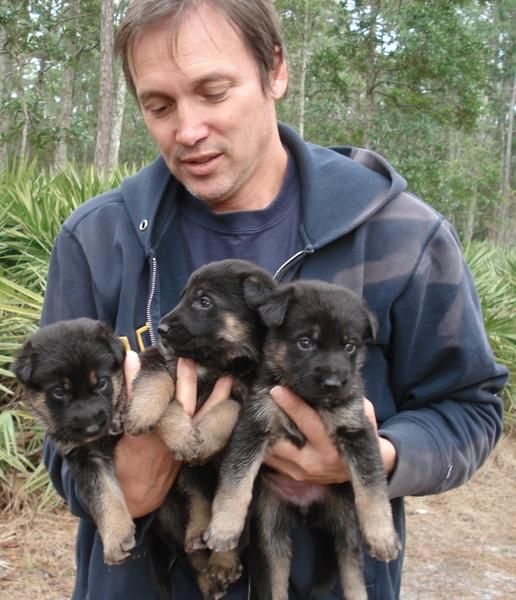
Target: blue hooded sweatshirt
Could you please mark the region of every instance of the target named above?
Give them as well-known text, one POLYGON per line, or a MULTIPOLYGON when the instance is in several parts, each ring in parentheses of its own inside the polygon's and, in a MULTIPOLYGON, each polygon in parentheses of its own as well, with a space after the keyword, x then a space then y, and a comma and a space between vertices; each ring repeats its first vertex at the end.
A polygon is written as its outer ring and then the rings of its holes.
MULTIPOLYGON (((369 348, 364 371, 367 395, 375 407, 380 434, 395 444, 398 462, 388 482, 394 517, 400 537, 404 540, 403 496, 440 493, 466 482, 489 455, 501 433, 502 404, 497 395, 508 377, 505 369, 496 364, 487 340, 477 295, 453 228, 444 218, 405 189, 405 183, 389 163, 373 152, 351 148, 327 149, 304 142, 289 128, 280 124, 280 137, 295 161, 300 177, 302 220, 300 234, 304 247, 277 270, 278 280, 297 278, 318 279, 343 284, 363 296, 379 321, 377 344, 369 348)), ((58 236, 53 251, 41 324, 85 316, 105 321, 136 351, 156 341, 156 328, 161 316, 159 269, 168 269, 176 301, 189 275, 178 234, 166 265, 159 264, 154 251, 164 213, 173 226, 176 208, 174 201, 181 189, 161 158, 122 182, 121 187, 86 202, 69 217, 58 236)), ((77 544, 77 577, 73 600, 155 600, 148 560, 148 529, 154 515, 137 519, 137 547, 123 565, 104 565, 100 537, 77 492, 66 463, 47 439, 43 456, 54 485, 80 520, 77 544)), ((397 560, 385 564, 366 556, 365 575, 369 600, 393 600, 399 596, 403 552, 397 560)), ((313 547, 306 531, 296 532, 290 599, 305 600, 313 573, 313 547)), ((171 576, 176 600, 201 599, 193 578, 180 560, 175 563, 171 576)), ((242 600, 252 596, 252 583, 245 576, 231 588, 228 598, 242 600)))

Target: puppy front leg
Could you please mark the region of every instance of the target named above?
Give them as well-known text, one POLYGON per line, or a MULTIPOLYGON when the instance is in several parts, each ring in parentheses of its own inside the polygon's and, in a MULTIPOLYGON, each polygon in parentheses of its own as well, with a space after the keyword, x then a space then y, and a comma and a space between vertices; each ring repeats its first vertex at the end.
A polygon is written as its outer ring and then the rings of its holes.
POLYGON ((141 355, 141 367, 133 383, 131 399, 127 406, 124 418, 125 430, 132 435, 136 435, 148 432, 156 426, 175 394, 175 372, 170 373, 164 358, 157 347, 153 346, 144 351, 141 355))
POLYGON ((200 434, 201 442, 198 459, 199 464, 205 462, 224 449, 227 444, 238 418, 241 407, 239 403, 229 398, 213 407, 197 424, 197 428, 200 434))
POLYGON ((209 526, 204 535, 204 540, 209 548, 220 552, 236 548, 244 527, 248 510, 252 497, 254 482, 263 460, 267 446, 267 441, 265 433, 259 429, 254 421, 243 418, 237 424, 222 463, 218 487, 212 506, 212 518, 209 526))
POLYGON ((123 494, 115 475, 112 465, 102 459, 96 459, 86 465, 83 463, 79 466, 71 467, 79 492, 90 511, 92 518, 97 526, 104 550, 104 561, 108 564, 118 564, 128 557, 135 544, 135 526, 126 504, 123 494))
POLYGON ((189 464, 198 462, 199 451, 201 447, 202 439, 197 428, 193 423, 192 419, 187 415, 179 401, 173 400, 166 408, 157 425, 157 431, 164 442, 174 455, 176 459, 183 461, 189 464))
POLYGON ((392 560, 398 556, 401 545, 393 523, 392 512, 388 496, 383 464, 377 437, 370 423, 365 423, 362 429, 354 430, 351 435, 342 432, 338 437, 339 446, 349 468, 359 522, 365 540, 369 547, 370 554, 379 560, 386 561, 392 560))

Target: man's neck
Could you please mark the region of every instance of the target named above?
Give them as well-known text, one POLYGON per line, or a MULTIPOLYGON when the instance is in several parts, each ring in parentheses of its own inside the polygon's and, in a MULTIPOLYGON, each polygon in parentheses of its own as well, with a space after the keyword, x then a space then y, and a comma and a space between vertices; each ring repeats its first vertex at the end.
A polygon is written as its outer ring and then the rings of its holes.
POLYGON ((277 150, 267 164, 267 167, 262 169, 258 178, 255 176, 252 181, 248 182, 236 197, 210 206, 211 210, 215 213, 236 212, 259 210, 266 208, 274 201, 281 189, 287 168, 288 158, 288 154, 278 138, 279 143, 277 150), (259 179, 259 188, 256 184, 257 179, 259 179))

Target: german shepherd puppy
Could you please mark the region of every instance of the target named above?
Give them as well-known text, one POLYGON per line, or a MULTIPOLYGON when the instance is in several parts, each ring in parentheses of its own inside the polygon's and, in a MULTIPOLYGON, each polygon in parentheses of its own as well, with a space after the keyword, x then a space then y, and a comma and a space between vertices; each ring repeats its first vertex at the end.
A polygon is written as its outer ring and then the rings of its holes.
MULTIPOLYGON (((47 428, 49 434, 68 461, 82 498, 88 506, 103 541, 105 562, 114 564, 124 560, 134 546, 134 526, 114 473, 113 462, 114 448, 124 430, 134 435, 156 428, 176 457, 188 463, 205 463, 225 446, 260 360, 264 327, 256 310, 247 303, 244 290, 249 285, 272 289, 276 284, 268 273, 246 261, 228 260, 206 265, 192 274, 175 309, 163 317, 158 327, 161 342, 141 353, 141 369, 134 382, 131 402, 126 404, 122 370, 125 353, 124 346, 108 327, 97 321, 82 319, 62 322, 39 329, 25 344, 12 366, 13 371, 25 388, 28 403, 47 428), (175 397, 177 356, 193 358, 199 366, 198 407, 205 401, 217 379, 225 373, 233 376, 232 398, 218 404, 195 426, 175 397)), ((194 568, 199 574, 199 583, 206 598, 219 597, 226 586, 239 576, 241 568, 237 552, 211 553, 202 549, 202 534, 209 522, 215 478, 212 464, 197 468, 183 468, 165 503, 155 517, 155 530, 168 545, 185 549, 194 568)))
POLYGON ((244 291, 249 284, 271 290, 277 285, 266 271, 246 261, 231 259, 211 263, 196 270, 189 279, 177 306, 161 319, 158 328, 161 343, 146 350, 141 356, 141 369, 133 385, 133 398, 124 417, 125 430, 132 434, 141 434, 156 427, 164 441, 177 458, 190 464, 203 463, 224 447, 235 424, 243 394, 247 393, 249 377, 254 374, 260 360, 264 327, 257 311, 247 303, 244 291), (199 391, 198 407, 206 400, 215 382, 221 375, 230 374, 235 377, 234 398, 218 404, 196 427, 175 398, 175 386, 177 357, 192 358, 199 366, 199 391))
POLYGON ((316 582, 310 598, 320 598, 331 583, 335 569, 330 574, 328 564, 337 568, 345 598, 349 600, 365 600, 367 596, 362 571, 362 539, 367 544, 370 554, 380 560, 393 560, 401 547, 393 523, 379 447, 373 427, 365 416, 363 405, 363 387, 360 371, 364 359, 366 340, 375 336, 375 320, 359 297, 341 286, 319 282, 298 281, 280 287, 272 293, 262 288, 248 289, 248 302, 257 307, 268 330, 263 349, 264 362, 249 401, 244 406, 223 459, 218 487, 212 508, 212 520, 204 536, 208 548, 221 551, 233 548, 238 542, 252 498, 256 478, 252 512, 256 519, 257 543, 265 563, 262 574, 256 577, 259 597, 265 600, 287 600, 291 553, 290 533, 300 515, 319 538, 327 542, 317 546, 316 582), (286 385, 316 410, 349 469, 351 484, 321 486, 295 482, 261 466, 268 448, 281 437, 286 437, 302 448, 305 438, 269 396, 269 391, 273 385, 286 385), (333 542, 331 556, 324 555, 329 540, 333 542))
POLYGON ((105 563, 116 564, 128 557, 135 544, 135 527, 115 475, 113 460, 115 447, 121 436, 124 405, 123 363, 125 356, 125 347, 108 327, 97 321, 83 318, 59 322, 39 329, 26 341, 11 368, 25 389, 25 396, 33 412, 46 428, 56 447, 66 459, 82 499, 96 524, 103 543, 105 563))
MULTIPOLYGON (((125 417, 126 429, 133 435, 156 427, 165 443, 178 458, 193 466, 183 467, 166 501, 156 515, 155 530, 168 547, 185 549, 190 563, 198 574, 198 582, 205 598, 213 599, 222 597, 228 585, 240 577, 241 569, 238 551, 209 552, 201 538, 211 519, 211 504, 217 480, 217 468, 210 460, 221 452, 226 445, 237 419, 241 405, 246 399, 261 359, 261 350, 265 329, 259 312, 247 302, 247 289, 256 287, 272 291, 277 285, 267 272, 246 261, 225 260, 205 265, 192 274, 175 309, 163 317, 159 325, 160 344, 145 351, 141 357, 141 370, 133 385, 133 397, 125 417), (230 374, 233 378, 232 397, 214 406, 195 426, 174 396, 177 356, 193 359, 198 364, 198 407, 206 400, 219 376, 230 374)), ((155 575, 163 596, 167 596, 167 564, 155 565, 155 575)), ((156 564, 163 552, 159 549, 152 554, 156 564)))

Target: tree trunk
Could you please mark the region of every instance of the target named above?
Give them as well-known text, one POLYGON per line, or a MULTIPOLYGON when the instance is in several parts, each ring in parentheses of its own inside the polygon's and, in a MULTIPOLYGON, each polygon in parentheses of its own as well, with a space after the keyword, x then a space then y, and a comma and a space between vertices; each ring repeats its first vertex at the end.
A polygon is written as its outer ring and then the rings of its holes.
POLYGON ((76 71, 73 66, 68 65, 63 74, 60 98, 60 108, 57 123, 59 131, 59 140, 56 147, 54 162, 56 168, 61 169, 69 162, 68 147, 68 135, 67 131, 70 125, 73 101, 73 90, 76 71))
POLYGON ((511 189, 511 175, 512 153, 513 134, 514 124, 514 113, 516 105, 516 75, 514 75, 510 92, 510 98, 507 113, 507 119, 505 141, 505 148, 503 164, 502 199, 500 206, 499 216, 500 234, 500 243, 509 245, 511 237, 515 237, 513 229, 515 225, 513 214, 511 219, 510 209, 513 198, 513 193, 511 189))
POLYGON ((113 113, 111 133, 109 148, 109 154, 107 164, 108 171, 113 171, 118 165, 120 144, 124 113, 126 89, 127 89, 125 77, 121 66, 118 70, 116 93, 113 108, 113 113))
POLYGON ((95 168, 100 172, 107 171, 108 167, 109 148, 112 124, 113 90, 114 15, 113 0, 101 0, 101 25, 100 60, 99 105, 97 130, 94 160, 95 168))
MULTIPOLYGON (((0 30, 0 101, 4 100, 8 94, 8 90, 7 81, 9 76, 10 62, 10 58, 7 52, 4 51, 4 47, 6 40, 6 33, 3 27, 0 30)), ((7 144, 4 138, 9 129, 9 116, 5 110, 0 116, 0 171, 5 167, 7 160, 7 144)))
POLYGON ((377 21, 380 9, 381 0, 375 0, 369 4, 371 9, 369 31, 367 37, 367 65, 364 118, 364 128, 363 145, 369 148, 371 137, 371 128, 373 123, 375 110, 376 96, 377 60, 377 21))
POLYGON ((26 66, 25 60, 22 56, 17 62, 18 69, 18 90, 20 106, 22 117, 22 124, 20 142, 18 154, 21 159, 24 159, 28 157, 28 138, 30 123, 30 117, 26 94, 27 90, 23 87, 24 73, 26 66))
MULTIPOLYGON (((77 50, 73 35, 69 35, 66 43, 68 63, 64 71, 63 76, 60 97, 61 100, 57 123, 59 131, 59 140, 56 149, 54 160, 55 168, 63 168, 69 160, 68 147, 68 129, 70 125, 73 103, 73 93, 76 74, 76 70, 73 60, 76 56, 77 50)), ((70 21, 73 27, 77 27, 80 5, 80 0, 71 0, 69 8, 70 21)))
POLYGON ((309 0, 304 0, 304 11, 303 30, 301 54, 300 84, 299 97, 299 125, 298 129, 301 137, 304 137, 305 109, 306 107, 306 80, 309 57, 309 52, 308 48, 310 25, 309 4, 309 0))

